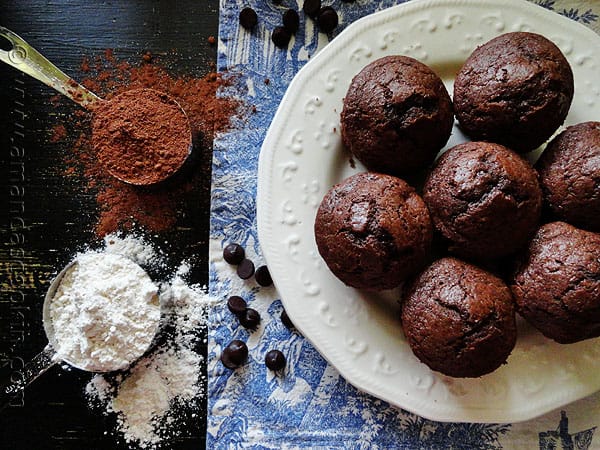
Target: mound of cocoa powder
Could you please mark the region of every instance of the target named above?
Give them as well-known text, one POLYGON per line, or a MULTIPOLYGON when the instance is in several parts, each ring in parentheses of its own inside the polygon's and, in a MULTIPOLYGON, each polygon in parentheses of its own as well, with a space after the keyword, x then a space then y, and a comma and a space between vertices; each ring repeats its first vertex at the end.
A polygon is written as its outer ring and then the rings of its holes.
POLYGON ((112 175, 123 181, 138 185, 147 185, 165 180, 179 169, 186 159, 190 151, 191 141, 191 132, 187 117, 178 104, 168 95, 153 89, 144 88, 122 92, 109 100, 99 102, 93 109, 94 115, 92 123, 92 143, 100 161, 112 175))

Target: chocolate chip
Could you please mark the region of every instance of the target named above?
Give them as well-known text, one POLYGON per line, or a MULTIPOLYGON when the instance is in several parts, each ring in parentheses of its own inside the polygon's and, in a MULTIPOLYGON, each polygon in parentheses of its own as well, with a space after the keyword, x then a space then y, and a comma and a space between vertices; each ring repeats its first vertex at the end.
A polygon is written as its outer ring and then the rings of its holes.
POLYGON ((265 356, 265 363, 268 368, 274 371, 280 370, 284 368, 286 363, 286 359, 284 355, 281 351, 277 350, 270 350, 265 356))
POLYGON ((286 30, 290 33, 294 34, 298 30, 300 21, 298 13, 292 9, 287 9, 283 15, 283 25, 286 30))
POLYGON ((255 271, 254 265, 252 261, 248 259, 243 259, 239 264, 237 268, 237 275, 242 279, 249 279, 254 273, 254 269, 255 271))
POLYGON ((329 33, 333 31, 337 27, 338 23, 338 16, 336 11, 331 7, 327 6, 320 9, 317 18, 317 23, 320 30, 324 33, 329 33))
POLYGON ((280 317, 281 321, 286 327, 286 328, 291 329, 295 328, 295 327, 285 310, 283 310, 280 317))
POLYGON ((274 44, 279 48, 285 49, 288 45, 291 38, 291 33, 282 26, 278 26, 273 30, 271 38, 274 44))
POLYGON ((245 251, 243 247, 235 243, 233 243, 226 246, 223 251, 223 256, 226 262, 233 265, 236 265, 242 262, 245 257, 245 251))
POLYGON ((228 344, 222 352, 220 359, 224 366, 230 369, 235 369, 239 367, 246 361, 248 354, 248 348, 246 344, 242 341, 238 340, 233 340, 228 344))
POLYGON ((228 310, 238 317, 244 314, 247 308, 247 303, 242 297, 238 296, 230 296, 227 301, 228 310))
POLYGON ((305 14, 314 19, 317 15, 318 14, 320 9, 321 9, 321 0, 305 0, 303 6, 303 10, 305 14))
POLYGON ((264 265, 257 268, 255 274, 255 279, 256 281, 259 285, 264 287, 272 285, 273 281, 267 266, 264 265))
POLYGON ((250 30, 257 24, 258 18, 256 13, 253 9, 249 7, 245 7, 240 11, 239 18, 240 23, 245 29, 250 30))
POLYGON ((257 311, 251 308, 247 308, 244 313, 239 316, 239 320, 242 326, 248 329, 255 330, 258 326, 261 320, 260 315, 257 311))

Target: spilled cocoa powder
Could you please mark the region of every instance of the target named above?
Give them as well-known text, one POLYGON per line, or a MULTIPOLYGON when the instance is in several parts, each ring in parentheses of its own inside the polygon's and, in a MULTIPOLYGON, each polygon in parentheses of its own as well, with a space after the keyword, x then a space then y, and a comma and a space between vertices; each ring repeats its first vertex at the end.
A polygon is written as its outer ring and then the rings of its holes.
POLYGON ((106 101, 99 102, 93 107, 92 140, 94 149, 100 161, 110 174, 123 181, 138 185, 148 185, 163 181, 175 173, 183 164, 190 153, 191 133, 187 117, 178 104, 169 96, 153 89, 144 88, 125 91, 106 101))
MULTIPOLYGON (((182 206, 185 195, 199 186, 203 180, 210 178, 210 163, 191 169, 183 180, 176 174, 177 182, 162 183, 157 187, 134 186, 123 182, 110 175, 98 157, 91 131, 92 113, 80 109, 62 123, 56 123, 51 138, 69 145, 63 175, 80 178, 84 189, 95 198, 99 213, 93 230, 98 237, 120 230, 128 230, 137 225, 151 232, 162 232, 173 228, 182 214, 182 206), (65 126, 70 134, 62 141, 65 126)), ((219 73, 211 72, 203 77, 181 76, 171 75, 160 63, 159 58, 153 56, 151 60, 141 57, 139 66, 125 61, 119 61, 109 49, 102 55, 82 60, 81 70, 88 75, 81 83, 90 90, 106 100, 127 91, 144 88, 154 89, 167 94, 179 104, 188 116, 195 154, 204 154, 200 158, 210 161, 211 144, 215 134, 229 129, 233 116, 245 114, 247 109, 237 99, 215 95, 218 89, 228 83, 219 73)))
POLYGON ((67 137, 67 130, 65 126, 61 124, 54 126, 52 130, 52 133, 49 139, 51 143, 54 143, 62 141, 67 137))

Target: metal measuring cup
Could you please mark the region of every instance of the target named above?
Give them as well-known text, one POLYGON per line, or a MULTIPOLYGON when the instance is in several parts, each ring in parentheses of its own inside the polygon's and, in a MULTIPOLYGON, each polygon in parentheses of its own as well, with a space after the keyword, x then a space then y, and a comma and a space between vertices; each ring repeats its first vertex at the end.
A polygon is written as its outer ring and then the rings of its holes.
MULTIPOLYGON (((0 49, 0 60, 49 86, 84 108, 93 112, 94 108, 102 102, 111 101, 102 99, 67 75, 15 33, 4 27, 0 26, 0 36, 6 39, 12 47, 9 51, 0 49)), ((191 127, 187 115, 179 103, 167 94, 160 93, 167 96, 170 102, 177 106, 187 126, 186 138, 187 145, 185 149, 180 149, 185 156, 177 166, 173 167, 171 171, 164 174, 162 178, 152 181, 147 181, 136 178, 127 179, 122 173, 118 173, 107 165, 107 171, 116 178, 126 183, 136 185, 149 185, 161 182, 178 172, 191 155, 193 146, 191 127)), ((137 95, 141 98, 149 98, 143 91, 155 91, 147 88, 135 89, 137 95)))
MULTIPOLYGON (((113 366, 106 364, 101 367, 90 368, 77 361, 58 355, 55 349, 58 347, 53 323, 50 311, 51 304, 64 278, 78 263, 77 257, 61 270, 51 283, 45 295, 43 306, 43 322, 44 330, 49 342, 47 346, 20 370, 13 374, 12 378, 19 374, 18 379, 0 387, 0 410, 9 405, 11 400, 36 379, 56 364, 60 362, 64 362, 80 370, 98 373, 111 372, 128 368, 121 365, 113 366)), ((148 351, 151 347, 160 325, 160 319, 158 315, 155 322, 150 325, 154 330, 146 348, 138 354, 132 355, 129 361, 129 366, 148 351)), ((153 299, 158 307, 158 287, 153 299)), ((133 261, 129 260, 132 268, 136 266, 143 270, 133 261)), ((146 274, 149 280, 151 278, 146 274)))

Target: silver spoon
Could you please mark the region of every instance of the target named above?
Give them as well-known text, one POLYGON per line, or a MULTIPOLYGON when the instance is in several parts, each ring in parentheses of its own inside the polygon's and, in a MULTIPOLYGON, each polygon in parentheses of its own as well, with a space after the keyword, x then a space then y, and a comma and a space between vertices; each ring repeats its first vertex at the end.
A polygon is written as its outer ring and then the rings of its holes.
MULTIPOLYGON (((22 368, 11 375, 9 383, 0 387, 0 410, 9 405, 13 398, 25 389, 31 383, 53 366, 61 361, 81 370, 98 373, 104 373, 123 369, 122 366, 113 366, 106 364, 93 370, 78 361, 58 356, 54 347, 58 347, 53 323, 50 312, 50 306, 66 274, 79 262, 76 258, 61 270, 51 283, 44 299, 43 308, 43 327, 49 342, 44 349, 22 368)), ((144 351, 132 356, 129 362, 130 365, 138 359, 152 347, 152 339, 144 351)), ((151 325, 154 329, 153 338, 158 331, 160 323, 158 319, 151 325)), ((132 268, 139 267, 135 262, 130 261, 132 268)), ((155 298, 158 307, 158 287, 155 298)))
MULTIPOLYGON (((51 87, 81 106, 93 112, 94 108, 103 102, 112 101, 102 99, 67 75, 15 33, 4 27, 0 26, 0 37, 4 38, 13 46, 9 51, 0 49, 0 60, 11 66, 51 87)), ((178 166, 173 167, 171 171, 167 172, 158 180, 148 181, 143 177, 138 176, 128 179, 123 173, 117 172, 107 165, 107 169, 112 176, 126 183, 137 185, 149 185, 161 182, 178 172, 190 155, 193 148, 191 127, 187 115, 178 102, 164 93, 179 109, 181 114, 181 120, 185 121, 187 130, 186 135, 186 148, 175 149, 183 155, 178 166)), ((145 98, 143 89, 139 89, 139 98, 145 98)))

